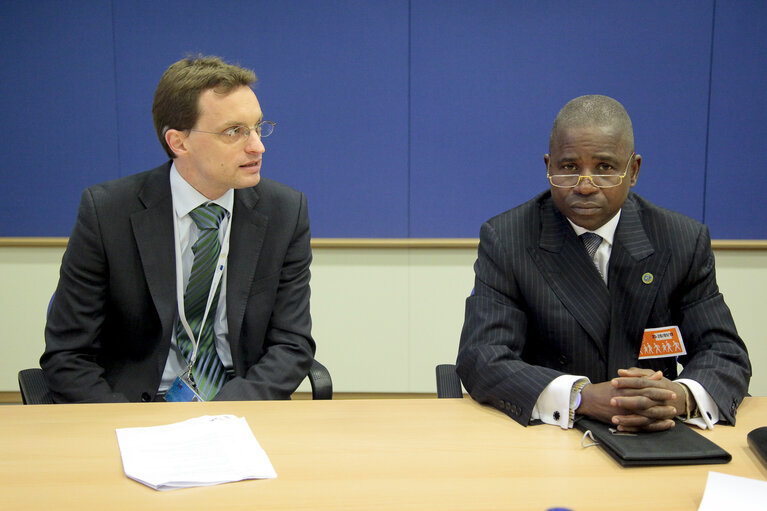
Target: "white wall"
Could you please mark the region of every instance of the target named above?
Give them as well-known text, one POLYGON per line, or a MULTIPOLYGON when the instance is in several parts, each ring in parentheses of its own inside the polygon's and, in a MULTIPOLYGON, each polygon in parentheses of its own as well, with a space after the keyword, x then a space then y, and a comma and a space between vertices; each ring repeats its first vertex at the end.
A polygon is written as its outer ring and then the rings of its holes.
MULTIPOLYGON (((435 392, 434 366, 439 363, 454 362, 463 318, 464 299, 474 285, 472 265, 476 256, 476 248, 315 248, 312 270, 312 311, 318 359, 330 369, 336 392, 435 392)), ((48 301, 55 288, 63 247, 2 247, 0 251, 0 317, 2 324, 4 354, 0 359, 0 391, 17 391, 16 373, 23 368, 36 366, 44 346, 43 335, 44 320, 48 301)), ((741 334, 749 349, 754 370, 750 390, 753 395, 767 395, 767 345, 763 328, 767 293, 767 250, 736 251, 716 250, 719 285, 732 311, 741 334)), ((300 390, 308 390, 306 383, 300 390)))

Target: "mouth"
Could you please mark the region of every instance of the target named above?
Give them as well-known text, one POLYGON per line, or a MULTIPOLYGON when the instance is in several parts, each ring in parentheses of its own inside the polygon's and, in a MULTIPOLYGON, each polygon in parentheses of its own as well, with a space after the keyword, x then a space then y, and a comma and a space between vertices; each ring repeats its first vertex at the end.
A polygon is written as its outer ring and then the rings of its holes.
POLYGON ((575 204, 570 204, 570 208, 575 212, 581 214, 593 214, 601 210, 601 208, 599 205, 592 203, 573 203, 575 204))
POLYGON ((261 160, 257 160, 238 166, 246 170, 257 170, 260 168, 261 164, 261 160))

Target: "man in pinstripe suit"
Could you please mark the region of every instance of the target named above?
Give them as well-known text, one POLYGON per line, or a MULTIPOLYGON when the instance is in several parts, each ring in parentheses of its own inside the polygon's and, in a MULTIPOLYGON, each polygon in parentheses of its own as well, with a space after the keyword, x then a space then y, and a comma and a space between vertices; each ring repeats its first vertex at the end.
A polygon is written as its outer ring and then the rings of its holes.
POLYGON ((468 299, 456 367, 462 382, 475 400, 495 406, 523 425, 543 422, 570 428, 577 413, 616 425, 622 431, 661 430, 672 427, 677 416, 700 427, 711 428, 718 420, 734 425, 737 408, 747 391, 751 370, 747 352, 717 285, 708 228, 694 220, 654 205, 629 190, 637 181, 642 157, 634 152, 633 127, 623 105, 605 96, 582 96, 567 103, 557 116, 551 132, 549 153, 544 156, 551 190, 488 221, 481 227, 474 292, 468 299), (678 358, 685 369, 677 376, 677 357, 638 360, 645 329, 678 326, 688 354, 678 358))

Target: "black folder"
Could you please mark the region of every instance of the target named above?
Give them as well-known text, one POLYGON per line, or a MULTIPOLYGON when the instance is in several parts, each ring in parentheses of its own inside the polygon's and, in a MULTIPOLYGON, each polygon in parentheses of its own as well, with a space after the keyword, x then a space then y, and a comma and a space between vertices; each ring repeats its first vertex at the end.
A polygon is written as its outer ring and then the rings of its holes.
POLYGON ((675 427, 660 432, 643 432, 632 434, 619 432, 611 426, 593 419, 582 417, 576 421, 575 426, 583 432, 590 431, 593 439, 619 463, 623 466, 682 465, 705 464, 720 464, 727 463, 732 459, 730 454, 680 421, 676 421, 675 427))
POLYGON ((747 435, 747 441, 752 450, 756 453, 762 462, 767 466, 767 426, 765 427, 760 427, 753 430, 747 435))

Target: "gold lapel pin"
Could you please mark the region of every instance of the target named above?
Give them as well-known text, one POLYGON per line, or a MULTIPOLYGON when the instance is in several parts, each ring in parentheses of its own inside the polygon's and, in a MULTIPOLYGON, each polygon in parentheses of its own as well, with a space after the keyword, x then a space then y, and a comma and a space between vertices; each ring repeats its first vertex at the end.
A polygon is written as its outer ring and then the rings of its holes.
POLYGON ((654 277, 651 273, 647 272, 649 273, 644 273, 642 276, 642 282, 645 284, 650 284, 654 281, 654 277))

